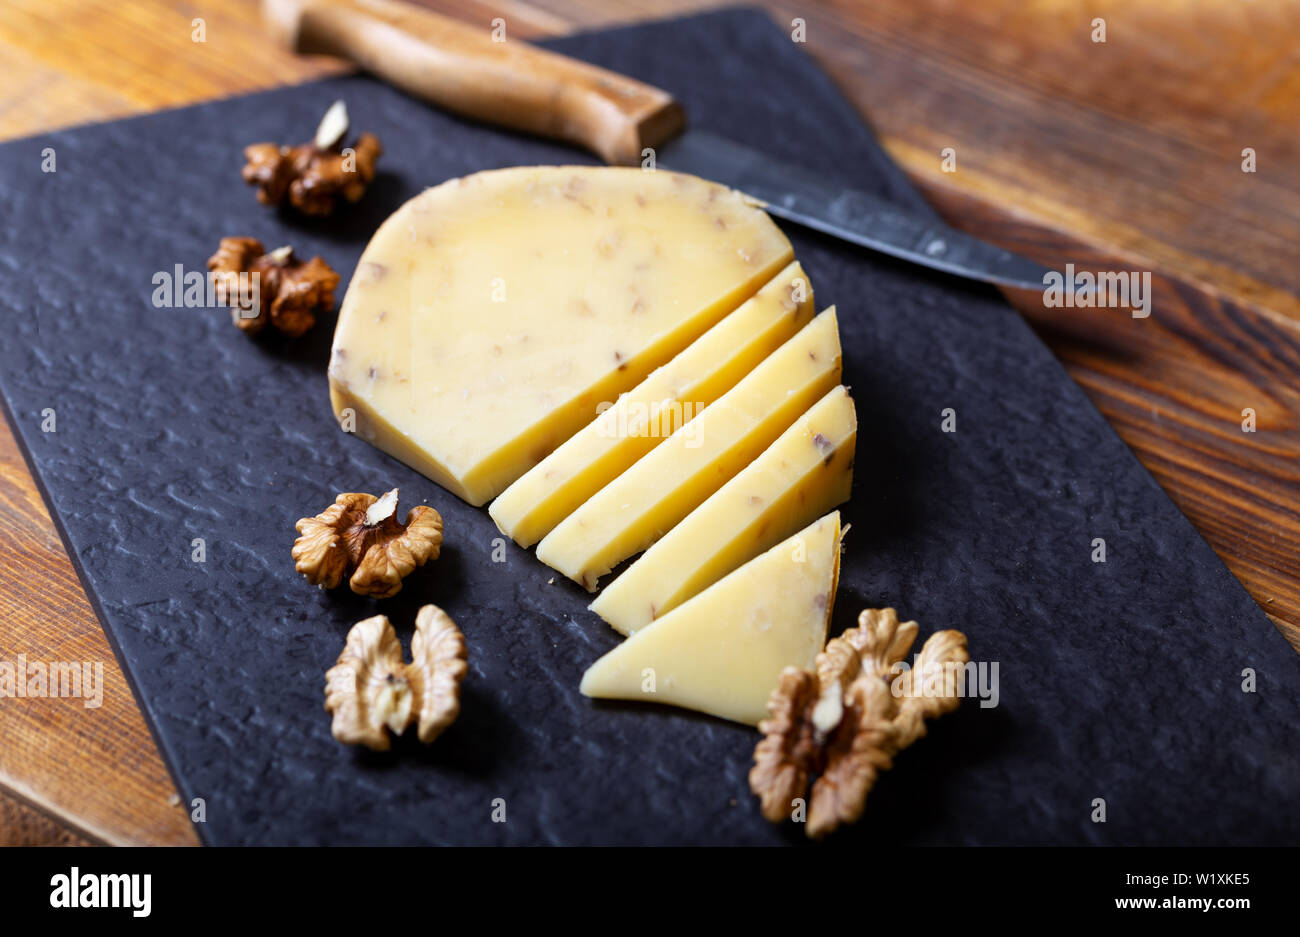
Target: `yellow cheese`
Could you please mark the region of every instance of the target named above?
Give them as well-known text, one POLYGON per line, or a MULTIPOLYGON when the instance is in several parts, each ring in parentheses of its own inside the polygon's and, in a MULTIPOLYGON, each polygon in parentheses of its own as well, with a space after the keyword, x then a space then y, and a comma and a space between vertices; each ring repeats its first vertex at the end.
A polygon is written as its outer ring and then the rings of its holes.
POLYGON ((624 168, 530 167, 484 172, 429 189, 405 204, 382 225, 365 250, 341 307, 329 369, 332 404, 343 425, 476 506, 495 496, 595 416, 598 403, 613 400, 695 340, 792 260, 791 245, 766 215, 740 193, 694 177, 624 168))
POLYGON ((538 558, 593 592, 598 580, 620 562, 650 546, 774 441, 799 415, 840 381, 841 355, 834 307, 819 315, 720 398, 572 513, 537 545, 538 558))
POLYGON ((854 404, 845 387, 833 389, 799 419, 759 457, 700 505, 601 592, 590 608, 624 635, 636 632, 763 551, 849 498, 857 427, 854 404))
POLYGON ((657 701, 691 709, 754 725, 766 716, 766 704, 782 670, 788 666, 811 668, 823 648, 837 584, 840 548, 840 517, 835 511, 740 568, 637 633, 593 664, 584 674, 580 692, 591 697, 657 701))
POLYGON ((814 311, 812 292, 806 275, 797 261, 791 263, 752 297, 567 441, 511 485, 488 508, 498 527, 522 546, 532 546, 585 501, 750 372, 763 359, 805 325, 814 311))

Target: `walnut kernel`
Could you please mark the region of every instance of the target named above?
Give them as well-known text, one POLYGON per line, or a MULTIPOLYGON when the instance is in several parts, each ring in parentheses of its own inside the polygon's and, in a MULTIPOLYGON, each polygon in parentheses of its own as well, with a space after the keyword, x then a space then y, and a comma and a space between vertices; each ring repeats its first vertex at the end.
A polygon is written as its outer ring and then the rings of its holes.
POLYGON ((300 535, 291 550, 296 569, 312 583, 327 589, 336 588, 346 576, 353 593, 387 599, 400 591, 403 579, 419 566, 438 557, 442 542, 442 518, 436 510, 419 504, 410 510, 404 523, 397 519, 398 490, 394 489, 379 497, 364 493, 346 493, 338 495, 334 504, 317 516, 298 519, 296 528, 300 535))
POLYGON ((417 612, 411 664, 404 663, 400 643, 388 618, 380 614, 353 625, 336 665, 326 673, 326 710, 333 715, 331 734, 344 744, 360 744, 379 752, 390 749, 391 735, 400 735, 415 721, 420 742, 430 743, 455 721, 459 713, 459 688, 467 670, 467 650, 463 635, 449 616, 435 605, 426 605, 417 612))
POLYGON ((769 718, 758 725, 765 738, 758 743, 749 777, 751 789, 759 798, 762 815, 772 823, 788 818, 794 799, 803 797, 814 775, 806 820, 806 835, 820 840, 841 825, 859 820, 878 773, 891 767, 893 756, 925 734, 925 721, 957 708, 956 673, 968 660, 965 637, 958 631, 941 631, 929 637, 911 670, 899 666, 916 640, 917 622, 900 622, 893 608, 863 610, 857 627, 830 641, 816 660, 815 672, 786 667, 768 704, 769 718))
POLYGON ((431 604, 421 607, 416 618, 416 630, 412 640, 412 663, 407 667, 408 677, 415 691, 417 704, 415 710, 418 736, 421 742, 430 743, 455 721, 460 711, 459 686, 467 670, 467 650, 463 635, 450 617, 439 607, 431 604))
POLYGON ((245 181, 258 187, 257 197, 263 204, 280 205, 286 201, 304 215, 321 216, 330 214, 340 199, 355 203, 361 198, 375 175, 375 163, 383 151, 378 138, 368 133, 361 134, 349 149, 344 146, 349 127, 346 107, 342 101, 336 101, 324 115, 313 141, 292 147, 269 143, 258 143, 248 146, 244 152, 246 164, 241 173, 245 181))
POLYGON ((300 337, 315 324, 315 313, 333 308, 335 290, 341 278, 318 256, 305 263, 294 256, 292 248, 287 246, 266 253, 260 240, 244 237, 228 237, 221 240, 218 250, 207 262, 211 277, 220 295, 233 300, 231 313, 234 323, 247 334, 258 334, 268 324, 289 337, 300 337), (240 276, 256 276, 256 303, 241 290, 240 276))

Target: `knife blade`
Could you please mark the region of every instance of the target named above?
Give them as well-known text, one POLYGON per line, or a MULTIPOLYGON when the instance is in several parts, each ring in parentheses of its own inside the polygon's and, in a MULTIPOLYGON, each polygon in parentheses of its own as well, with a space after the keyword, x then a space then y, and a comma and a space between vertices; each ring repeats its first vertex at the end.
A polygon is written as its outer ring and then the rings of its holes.
POLYGON ((969 279, 1024 289, 1042 290, 1048 268, 931 219, 912 213, 866 192, 830 185, 810 172, 703 130, 693 129, 666 144, 656 160, 668 169, 699 176, 728 186, 759 200, 770 214, 878 252, 969 279))
POLYGON ((476 119, 581 145, 610 164, 640 165, 648 148, 666 153, 665 166, 727 185, 763 202, 771 214, 876 251, 965 278, 1019 288, 1042 290, 1048 268, 861 191, 831 186, 809 172, 776 161, 761 153, 696 128, 683 133, 684 111, 668 92, 617 73, 530 45, 506 35, 504 19, 490 28, 475 27, 399 0, 262 0, 263 23, 280 43, 297 52, 337 55, 437 106, 476 119))

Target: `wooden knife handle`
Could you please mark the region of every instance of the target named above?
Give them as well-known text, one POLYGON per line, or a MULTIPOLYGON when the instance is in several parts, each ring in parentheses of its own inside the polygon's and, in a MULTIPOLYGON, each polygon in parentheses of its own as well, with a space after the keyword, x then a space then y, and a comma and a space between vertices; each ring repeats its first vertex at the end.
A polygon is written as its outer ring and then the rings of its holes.
POLYGON ((491 26, 475 27, 396 0, 262 0, 263 18, 282 43, 297 52, 325 54, 346 58, 387 81, 442 108, 491 123, 579 144, 612 164, 635 165, 641 162, 644 147, 656 147, 682 130, 685 114, 669 93, 630 78, 532 46, 520 40, 493 41, 491 26))

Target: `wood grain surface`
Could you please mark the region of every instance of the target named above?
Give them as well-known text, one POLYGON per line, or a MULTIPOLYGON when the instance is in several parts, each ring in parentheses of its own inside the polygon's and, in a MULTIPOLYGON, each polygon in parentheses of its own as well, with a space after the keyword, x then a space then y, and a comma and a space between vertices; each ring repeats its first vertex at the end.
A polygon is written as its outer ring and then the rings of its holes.
MULTIPOLYGON (((1300 648, 1300 192, 1300 43, 1300 0, 1036 0, 886 0, 809 3, 763 0, 774 19, 786 29, 803 20, 806 49, 830 74, 951 223, 1055 266, 1154 272, 1154 313, 1144 320, 1119 310, 1046 310, 1037 294, 1011 297, 1140 458, 1284 633, 1300 648), (1253 149, 1258 171, 1242 172, 1243 149, 1253 149), (1256 432, 1242 432, 1244 409, 1256 412, 1256 432), (943 149, 956 152, 956 172, 944 171, 943 149), (1097 17, 1105 20, 1106 42, 1093 42, 1097 17)), ((0 844, 195 843, 196 838, 9 429, 0 425, 0 658, 104 661, 105 697, 97 710, 71 700, 0 700, 0 844)), ((284 53, 259 29, 255 0, 8 0, 0 9, 0 54, 7 80, 0 90, 0 140, 270 87, 342 71, 342 63, 284 53)), ((690 0, 425 0, 424 4, 487 30, 502 16, 512 38, 536 37, 721 5, 690 0)))

